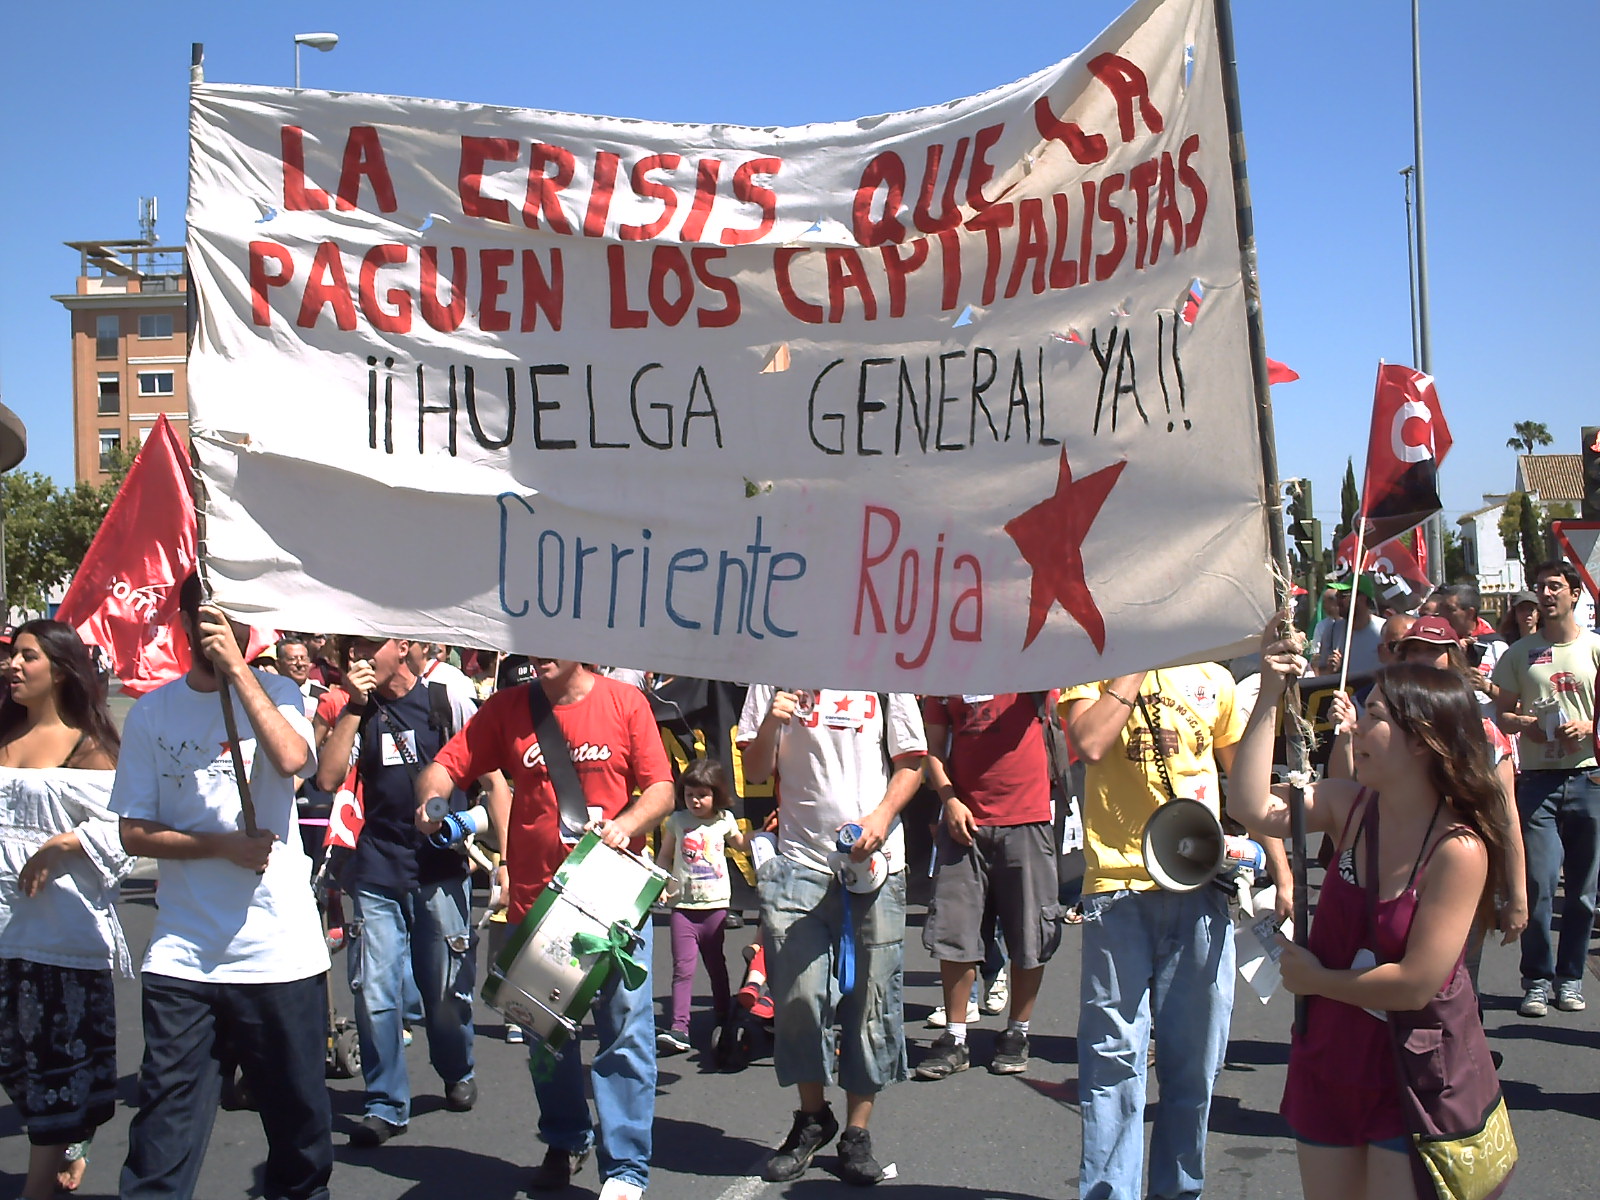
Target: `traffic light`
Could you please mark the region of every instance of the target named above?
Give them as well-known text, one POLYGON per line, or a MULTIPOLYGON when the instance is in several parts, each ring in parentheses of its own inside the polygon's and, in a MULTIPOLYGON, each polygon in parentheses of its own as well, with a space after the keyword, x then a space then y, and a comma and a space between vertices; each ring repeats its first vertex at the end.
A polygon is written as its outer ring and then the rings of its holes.
POLYGON ((1600 521, 1600 427, 1582 427, 1582 449, 1583 493, 1580 518, 1585 521, 1600 521))
POLYGON ((1302 564, 1311 564, 1319 561, 1321 554, 1321 533, 1320 522, 1313 518, 1312 491, 1310 481, 1301 479, 1288 484, 1290 495, 1288 535, 1295 554, 1302 564))

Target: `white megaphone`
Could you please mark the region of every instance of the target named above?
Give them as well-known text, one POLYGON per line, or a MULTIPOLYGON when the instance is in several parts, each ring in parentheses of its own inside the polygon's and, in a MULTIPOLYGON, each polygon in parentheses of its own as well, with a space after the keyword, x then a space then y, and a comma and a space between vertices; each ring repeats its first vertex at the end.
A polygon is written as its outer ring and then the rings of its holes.
POLYGON ((1205 805, 1195 800, 1178 798, 1161 804, 1147 821, 1143 833, 1143 853, 1147 872, 1162 889, 1190 893, 1219 878, 1239 892, 1243 905, 1249 910, 1249 886, 1255 874, 1265 868, 1265 851, 1252 839, 1225 835, 1218 817, 1205 805))

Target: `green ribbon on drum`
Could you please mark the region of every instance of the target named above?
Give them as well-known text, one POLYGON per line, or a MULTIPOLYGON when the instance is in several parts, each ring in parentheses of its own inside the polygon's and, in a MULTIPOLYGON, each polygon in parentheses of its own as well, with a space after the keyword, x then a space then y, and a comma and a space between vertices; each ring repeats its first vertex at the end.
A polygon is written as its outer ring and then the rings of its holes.
POLYGON ((640 988, 647 976, 647 967, 633 957, 630 951, 637 935, 631 928, 621 923, 614 923, 606 936, 585 932, 577 932, 572 936, 571 945, 572 951, 576 956, 607 955, 615 969, 620 973, 624 986, 630 990, 640 988))

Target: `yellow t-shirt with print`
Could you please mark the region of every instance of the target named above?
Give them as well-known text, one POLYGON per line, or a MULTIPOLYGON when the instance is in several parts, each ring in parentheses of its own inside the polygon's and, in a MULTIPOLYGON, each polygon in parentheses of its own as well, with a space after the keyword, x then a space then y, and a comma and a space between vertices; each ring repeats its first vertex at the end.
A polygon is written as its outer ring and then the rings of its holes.
MULTIPOLYGON (((1152 751, 1153 740, 1142 709, 1136 704, 1116 743, 1098 763, 1087 764, 1083 813, 1085 868, 1083 891, 1087 894, 1125 889, 1150 890, 1157 886, 1144 867, 1141 833, 1154 809, 1169 798, 1152 751)), ((1148 673, 1140 691, 1159 731, 1163 754, 1176 796, 1201 801, 1220 815, 1221 795, 1214 748, 1235 745, 1242 737, 1247 715, 1236 706, 1232 674, 1216 663, 1165 668, 1148 673)), ((1105 681, 1065 689, 1059 702, 1062 716, 1073 701, 1098 699, 1109 683, 1105 681)))

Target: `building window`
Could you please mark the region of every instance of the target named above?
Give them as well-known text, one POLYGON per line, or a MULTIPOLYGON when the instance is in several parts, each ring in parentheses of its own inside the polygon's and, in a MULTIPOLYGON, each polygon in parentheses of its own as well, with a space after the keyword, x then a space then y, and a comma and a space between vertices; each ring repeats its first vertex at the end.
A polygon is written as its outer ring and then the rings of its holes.
POLYGON ((121 448, 121 432, 116 430, 100 430, 99 435, 99 471, 109 473, 113 468, 113 459, 119 452, 121 448))
POLYGON ((141 396, 171 396, 174 392, 174 373, 170 371, 141 371, 138 376, 138 391, 141 396))
POLYGON ((101 359, 116 359, 119 355, 120 329, 120 319, 114 315, 101 315, 96 318, 96 358, 101 359))
POLYGON ((121 415, 120 393, 120 375, 103 373, 98 376, 97 386, 98 402, 97 415, 121 415))
POLYGON ((144 340, 159 339, 170 339, 173 335, 173 318, 171 314, 142 314, 139 318, 139 338, 144 340))

